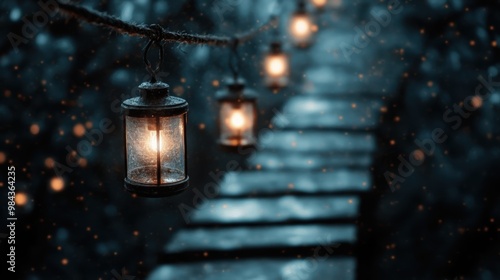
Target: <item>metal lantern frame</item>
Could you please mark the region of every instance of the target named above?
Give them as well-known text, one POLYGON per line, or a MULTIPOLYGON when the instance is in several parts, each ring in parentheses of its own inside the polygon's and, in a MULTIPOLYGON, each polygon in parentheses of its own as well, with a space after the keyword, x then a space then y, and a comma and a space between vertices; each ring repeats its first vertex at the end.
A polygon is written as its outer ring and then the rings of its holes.
POLYGON ((266 55, 264 63, 265 63, 264 67, 265 79, 266 86, 270 89, 274 91, 284 88, 288 85, 289 81, 290 69, 289 60, 287 54, 283 50, 282 43, 274 40, 271 44, 269 51, 266 55), (267 64, 267 60, 274 56, 284 56, 285 60, 286 68, 284 72, 281 76, 274 76, 269 73, 267 69, 268 65, 267 64))
MULTIPOLYGON (((311 25, 314 25, 313 20, 308 12, 307 13, 306 5, 305 1, 301 0, 299 0, 297 4, 297 8, 295 12, 292 14, 291 18, 291 22, 292 22, 297 19, 295 18, 302 17, 307 18, 311 25)), ((313 44, 314 40, 314 34, 313 29, 309 30, 310 34, 307 38, 308 39, 299 39, 293 34, 293 30, 290 30, 293 43, 293 45, 297 46, 297 47, 305 49, 309 47, 313 44)))
POLYGON ((121 105, 123 113, 125 160, 126 175, 124 181, 124 188, 130 192, 145 197, 162 197, 175 195, 187 189, 189 185, 189 181, 187 161, 187 138, 186 134, 188 103, 184 99, 172 96, 169 96, 169 85, 165 83, 152 80, 151 82, 142 83, 139 87, 140 96, 125 100, 121 105), (160 135, 160 118, 176 117, 182 115, 183 129, 183 139, 173 139, 173 141, 183 141, 184 165, 184 172, 185 178, 181 180, 169 183, 162 183, 163 172, 166 167, 162 164, 161 157, 161 151, 158 147, 156 151, 156 184, 142 183, 138 182, 129 177, 129 160, 128 147, 133 143, 127 143, 127 136, 128 130, 133 128, 127 127, 126 117, 142 118, 147 119, 148 125, 150 124, 156 129, 157 141, 159 147, 160 135))
POLYGON ((232 152, 238 151, 239 148, 255 147, 256 143, 257 109, 257 94, 252 90, 246 87, 243 79, 232 79, 227 83, 226 88, 221 90, 216 93, 216 99, 218 103, 218 115, 217 122, 218 124, 219 138, 218 142, 219 146, 225 150, 232 152), (247 139, 249 143, 239 143, 236 145, 230 145, 224 141, 222 133, 224 124, 224 120, 222 119, 221 112, 223 103, 230 103, 234 109, 243 106, 246 102, 252 106, 252 113, 253 117, 250 121, 253 123, 250 131, 251 135, 250 134, 251 139, 247 139))

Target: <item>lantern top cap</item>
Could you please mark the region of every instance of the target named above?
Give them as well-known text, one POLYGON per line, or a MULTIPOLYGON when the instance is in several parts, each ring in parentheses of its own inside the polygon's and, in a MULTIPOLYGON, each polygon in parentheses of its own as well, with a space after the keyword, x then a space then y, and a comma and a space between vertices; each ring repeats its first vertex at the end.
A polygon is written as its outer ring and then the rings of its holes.
POLYGON ((272 42, 270 48, 270 52, 274 54, 281 53, 283 52, 282 47, 282 46, 281 42, 277 41, 273 41, 275 42, 272 42))
POLYGON ((158 81, 153 83, 149 82, 143 82, 138 88, 142 99, 160 99, 168 96, 169 94, 169 85, 160 81, 158 81))
POLYGON ((306 5, 305 1, 299 1, 297 5, 296 15, 297 14, 303 14, 307 13, 306 10, 306 5))
POLYGON ((125 113, 127 115, 139 117, 158 116, 172 116, 181 114, 187 112, 188 108, 188 104, 185 99, 173 96, 169 96, 169 85, 162 82, 156 82, 152 83, 148 82, 143 82, 138 88, 141 96, 131 98, 124 101, 121 106, 125 113))
POLYGON ((228 79, 226 83, 226 89, 219 90, 216 94, 216 98, 221 101, 252 101, 257 99, 257 95, 253 90, 246 88, 244 79, 239 78, 236 80, 232 79, 228 79))
POLYGON ((169 85, 165 83, 160 81, 157 81, 153 83, 151 82, 144 82, 139 85, 139 88, 142 89, 151 89, 153 90, 158 89, 162 89, 169 88, 169 85))
POLYGON ((228 80, 227 78, 226 84, 227 88, 237 90, 241 90, 245 88, 246 81, 242 78, 237 78, 236 80, 233 78, 229 78, 228 80))

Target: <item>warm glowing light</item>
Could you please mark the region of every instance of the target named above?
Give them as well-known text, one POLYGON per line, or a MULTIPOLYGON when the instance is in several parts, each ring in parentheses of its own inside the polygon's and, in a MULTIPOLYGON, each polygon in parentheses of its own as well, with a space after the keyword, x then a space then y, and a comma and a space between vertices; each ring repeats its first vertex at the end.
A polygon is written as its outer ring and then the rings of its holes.
POLYGON ((245 119, 243 113, 239 110, 235 110, 230 116, 228 121, 229 125, 232 129, 241 129, 244 127, 245 123, 245 119))
POLYGON ((85 128, 83 124, 77 123, 79 124, 74 125, 73 130, 73 134, 77 137, 83 137, 85 133, 85 128))
POLYGON ((21 192, 20 192, 15 195, 15 201, 16 205, 20 206, 24 206, 27 202, 28 201, 28 197, 25 193, 21 192))
POLYGON ((0 152, 0 164, 1 164, 5 163, 6 159, 6 154, 4 152, 0 152))
POLYGON ((34 135, 36 135, 40 132, 40 128, 38 124, 32 124, 30 127, 30 133, 34 135))
POLYGON ((56 192, 62 191, 64 188, 64 180, 60 177, 55 177, 51 179, 50 184, 51 189, 56 192))
POLYGON ((311 35, 312 27, 312 23, 308 16, 306 15, 295 15, 293 19, 292 20, 291 31, 293 36, 298 39, 306 39, 311 35))
MULTIPOLYGON (((150 131, 149 134, 148 147, 155 152, 159 151, 158 150, 158 146, 157 137, 156 131, 150 131)), ((161 152, 162 144, 162 138, 160 133, 159 144, 159 146, 161 152)))
POLYGON ((86 167, 87 165, 87 160, 84 158, 79 158, 78 160, 78 164, 82 167, 86 167))
POLYGON ((54 168, 55 162, 52 158, 49 157, 45 159, 44 164, 46 168, 54 168))
POLYGON ((273 77, 282 76, 286 74, 288 66, 287 60, 285 55, 270 55, 266 60, 266 72, 273 77))
POLYGON ((322 8, 323 7, 327 4, 328 0, 312 0, 313 5, 318 8, 322 8))
POLYGON ((477 96, 472 97, 472 98, 471 102, 473 107, 477 109, 478 108, 480 108, 483 104, 483 99, 479 96, 475 95, 477 96))
POLYGON ((413 151, 412 155, 415 160, 419 162, 425 160, 425 155, 422 150, 418 149, 414 151, 413 151))

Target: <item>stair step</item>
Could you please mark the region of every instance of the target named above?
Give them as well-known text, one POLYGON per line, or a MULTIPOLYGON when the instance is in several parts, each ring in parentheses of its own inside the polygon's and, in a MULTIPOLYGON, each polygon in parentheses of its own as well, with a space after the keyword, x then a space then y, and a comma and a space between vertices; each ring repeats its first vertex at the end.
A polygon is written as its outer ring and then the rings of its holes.
POLYGON ((267 149, 306 152, 326 152, 337 151, 348 152, 352 151, 359 152, 371 152, 375 150, 375 138, 373 134, 365 133, 332 132, 330 131, 304 131, 300 132, 294 131, 273 131, 262 137, 259 146, 263 149, 267 149))
POLYGON ((283 113, 273 118, 273 125, 278 128, 297 129, 333 129, 356 130, 362 130, 373 129, 378 125, 380 112, 383 103, 379 100, 364 101, 360 102, 355 99, 341 99, 323 98, 308 96, 296 96, 288 101, 283 108, 283 113))
POLYGON ((373 159, 371 154, 338 154, 334 156, 328 153, 319 154, 305 153, 287 153, 283 152, 279 153, 262 151, 249 158, 248 163, 263 170, 311 170, 316 171, 329 170, 330 168, 341 167, 369 167, 372 163, 373 159))
MULTIPOLYGON (((397 91, 404 68, 397 58, 389 61, 384 61, 380 64, 375 64, 375 69, 366 70, 362 68, 352 69, 356 65, 347 63, 341 51, 333 49, 327 57, 331 60, 336 60, 340 63, 339 67, 334 67, 330 64, 324 63, 320 66, 308 69, 304 74, 305 80, 302 90, 305 95, 324 96, 342 96, 348 94, 354 97, 359 96, 370 97, 390 97, 397 91)), ((359 56, 353 54, 352 58, 359 61, 363 59, 359 56)), ((319 52, 316 59, 321 59, 319 52)), ((325 60, 325 54, 321 57, 325 60)))
POLYGON ((306 193, 310 194, 321 193, 348 192, 361 192, 369 190, 372 182, 369 171, 364 171, 344 169, 339 169, 332 172, 295 172, 275 171, 271 172, 265 171, 255 171, 233 172, 227 173, 224 179, 220 185, 220 195, 227 196, 266 195, 272 195, 290 193, 306 193))
POLYGON ((172 265, 162 265, 157 268, 148 276, 147 280, 176 280, 180 279, 185 280, 233 280, 237 279, 246 280, 274 280, 278 279, 283 280, 322 280, 326 277, 332 279, 355 280, 356 262, 354 258, 342 257, 330 257, 324 258, 325 252, 321 251, 316 259, 313 254, 299 259, 292 258, 286 259, 274 259, 270 258, 260 259, 232 260, 205 261, 193 263, 184 263, 172 265))
POLYGON ((199 224, 263 223, 276 223, 288 221, 308 221, 332 219, 354 219, 358 214, 359 202, 359 198, 355 196, 338 196, 334 197, 330 196, 311 197, 284 196, 279 198, 228 198, 211 200, 192 215, 191 219, 192 225, 199 224))
POLYGON ((356 227, 353 225, 275 225, 273 226, 261 226, 249 227, 241 226, 235 227, 183 229, 177 232, 165 248, 165 254, 172 254, 186 252, 227 251, 232 251, 240 254, 243 249, 286 248, 314 246, 326 243, 331 244, 338 244, 343 243, 354 244, 356 240, 356 227))

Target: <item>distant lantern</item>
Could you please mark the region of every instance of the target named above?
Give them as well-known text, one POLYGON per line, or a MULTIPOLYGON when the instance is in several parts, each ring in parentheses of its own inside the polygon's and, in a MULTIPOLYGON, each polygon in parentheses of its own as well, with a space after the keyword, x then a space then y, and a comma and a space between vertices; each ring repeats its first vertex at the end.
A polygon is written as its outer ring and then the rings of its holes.
POLYGON ((125 100, 122 104, 122 109, 124 116, 125 161, 126 173, 124 186, 126 190, 139 196, 152 197, 162 197, 174 195, 183 191, 188 187, 189 178, 187 174, 186 131, 188 104, 185 100, 177 97, 169 96, 169 84, 157 81, 142 83, 139 87, 140 96, 125 100))
POLYGON ((304 48, 309 46, 312 42, 314 25, 312 20, 310 16, 306 10, 306 6, 304 1, 299 1, 297 9, 293 15, 290 21, 290 33, 292 37, 293 41, 296 46, 304 48))
POLYGON ((277 42, 272 42, 270 50, 265 59, 264 65, 266 78, 265 79, 266 84, 270 89, 276 90, 287 86, 288 82, 289 69, 288 58, 286 54, 282 51, 281 43, 277 42))
POLYGON ((255 145, 256 140, 255 133, 255 129, 257 117, 257 107, 256 103, 257 97, 254 92, 246 88, 242 80, 233 80, 228 83, 227 87, 216 94, 219 105, 219 144, 224 147, 229 148, 235 148, 255 145))
POLYGON ((328 2, 328 0, 311 0, 312 3, 316 8, 321 9, 325 8, 325 7, 328 2))

